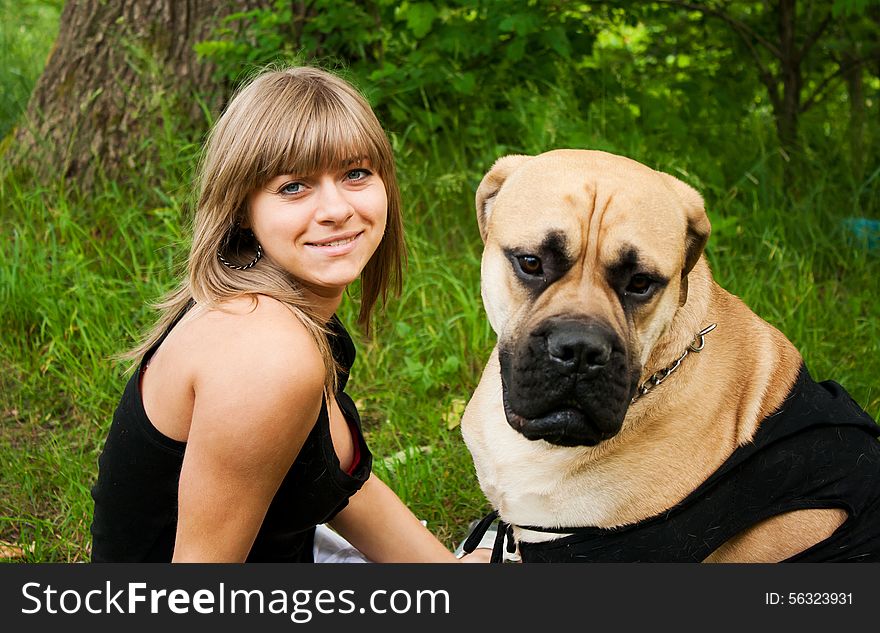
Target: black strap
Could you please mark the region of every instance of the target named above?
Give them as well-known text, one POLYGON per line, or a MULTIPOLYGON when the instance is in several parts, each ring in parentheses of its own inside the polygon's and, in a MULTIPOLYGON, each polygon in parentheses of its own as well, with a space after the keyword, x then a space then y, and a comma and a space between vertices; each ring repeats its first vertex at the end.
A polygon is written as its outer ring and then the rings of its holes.
POLYGON ((493 545, 492 554, 490 559, 490 563, 503 563, 503 556, 502 551, 504 540, 507 535, 507 524, 499 519, 499 523, 496 534, 495 541, 493 545))
MULTIPOLYGON (((503 520, 499 520, 497 531, 492 551, 490 563, 502 563, 504 543, 507 539, 507 552, 512 553, 516 552, 516 543, 513 535, 512 526, 503 520)), ((463 551, 469 554, 475 550, 491 526, 499 516, 498 511, 493 510, 480 520, 467 537, 462 547, 463 551)))
POLYGON ((526 526, 517 526, 523 530, 556 534, 571 534, 586 531, 594 531, 596 527, 571 527, 567 528, 561 527, 548 527, 526 526))
POLYGON ((467 554, 471 553, 475 550, 486 533, 494 520, 498 518, 498 511, 492 511, 479 521, 466 539, 463 545, 463 549, 467 554))

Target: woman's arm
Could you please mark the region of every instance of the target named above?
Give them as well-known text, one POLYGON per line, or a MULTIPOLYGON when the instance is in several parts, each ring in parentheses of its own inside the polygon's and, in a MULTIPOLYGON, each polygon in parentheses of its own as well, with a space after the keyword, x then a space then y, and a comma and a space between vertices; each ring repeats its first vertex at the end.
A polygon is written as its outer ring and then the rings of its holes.
POLYGON ((348 504, 329 524, 372 561, 379 562, 458 562, 456 558, 418 519, 386 484, 372 474, 359 491, 351 497, 348 504))
POLYGON ((348 505, 330 522, 331 526, 371 560, 378 562, 457 562, 455 556, 428 530, 387 485, 372 473, 361 489, 349 499, 348 505))
POLYGON ((178 520, 173 562, 238 562, 246 559, 269 505, 319 415, 323 391, 324 366, 317 348, 304 328, 284 309, 262 298, 257 308, 246 315, 208 314, 205 318, 215 320, 204 327, 198 348, 198 373, 194 382, 195 402, 179 483, 178 520))

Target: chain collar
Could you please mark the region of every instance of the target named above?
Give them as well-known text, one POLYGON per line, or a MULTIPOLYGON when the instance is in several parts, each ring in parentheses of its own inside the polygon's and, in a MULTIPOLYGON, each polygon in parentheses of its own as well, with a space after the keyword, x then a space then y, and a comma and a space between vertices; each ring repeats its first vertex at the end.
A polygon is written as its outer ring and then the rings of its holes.
POLYGON ((691 343, 680 357, 670 365, 652 374, 643 384, 638 387, 636 394, 631 400, 631 404, 648 393, 668 378, 680 365, 690 352, 700 352, 704 348, 705 342, 705 335, 715 329, 717 324, 713 323, 697 333, 691 343))

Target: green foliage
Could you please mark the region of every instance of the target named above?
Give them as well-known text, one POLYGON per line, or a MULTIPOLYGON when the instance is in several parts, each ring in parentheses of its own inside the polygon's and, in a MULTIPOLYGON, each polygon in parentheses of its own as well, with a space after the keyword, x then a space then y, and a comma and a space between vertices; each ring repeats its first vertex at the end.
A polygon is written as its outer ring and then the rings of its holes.
POLYGON ((561 63, 573 55, 589 52, 593 35, 579 24, 586 14, 560 8, 559 3, 546 0, 512 5, 499 0, 459 1, 443 3, 336 0, 313 1, 308 19, 298 21, 289 3, 277 3, 275 8, 231 16, 227 27, 213 40, 200 45, 199 52, 217 64, 223 77, 235 83, 245 71, 243 61, 258 64, 314 58, 343 69, 346 74, 364 89, 386 126, 414 143, 431 145, 442 131, 446 142, 462 146, 483 145, 487 129, 500 136, 494 143, 517 148, 519 125, 510 114, 509 89, 529 90, 534 96, 553 89, 569 70, 561 63))
MULTIPOLYGON (((273 8, 232 15, 215 37, 199 46, 200 53, 217 64, 219 77, 233 84, 265 63, 320 63, 340 71, 364 90, 387 129, 397 136, 404 151, 411 146, 427 150, 435 159, 461 147, 463 162, 446 168, 446 175, 460 181, 505 153, 521 152, 531 145, 589 147, 620 151, 651 162, 657 147, 701 161, 704 180, 723 182, 740 175, 756 158, 777 152, 778 141, 771 136, 731 160, 717 161, 733 140, 745 137, 778 115, 766 85, 760 79, 762 71, 738 32, 711 13, 681 10, 675 3, 573 3, 543 0, 513 2, 449 0, 443 3, 336 0, 315 0, 297 5, 306 7, 304 15, 294 15, 292 3, 278 2, 273 8), (637 137, 635 146, 620 141, 637 137)), ((817 136, 814 124, 801 133, 803 154, 826 152, 825 137, 834 139, 836 151, 860 186, 879 157, 872 139, 877 129, 875 116, 868 129, 852 130, 851 104, 841 97, 841 78, 827 82, 846 54, 855 55, 857 68, 869 70, 866 61, 877 46, 876 17, 867 16, 871 4, 853 0, 833 5, 841 13, 803 60, 805 117, 820 121, 827 129, 817 136)), ((777 29, 771 3, 744 1, 723 4, 723 9, 755 37, 771 41, 777 29)), ((801 40, 820 24, 829 8, 800 12, 801 40)), ((768 176, 780 180, 792 157, 782 152, 765 163, 768 176)), ((779 74, 778 61, 755 44, 766 70, 779 74)), ((814 177, 806 160, 797 173, 807 182, 814 177)), ((866 95, 877 108, 877 82, 866 95)), ((862 201, 871 205, 872 186, 862 201)), ((709 2, 704 6, 722 9, 722 4, 709 2)))
POLYGON ((858 15, 863 14, 867 11, 869 7, 873 7, 880 6, 880 1, 876 0, 833 0, 832 5, 832 11, 835 16, 846 15, 858 15))
POLYGON ((16 0, 0 0, 0 54, 0 140, 8 134, 25 109, 29 95, 44 65, 58 29, 58 20, 64 0, 51 0, 44 2, 20 2, 16 0))

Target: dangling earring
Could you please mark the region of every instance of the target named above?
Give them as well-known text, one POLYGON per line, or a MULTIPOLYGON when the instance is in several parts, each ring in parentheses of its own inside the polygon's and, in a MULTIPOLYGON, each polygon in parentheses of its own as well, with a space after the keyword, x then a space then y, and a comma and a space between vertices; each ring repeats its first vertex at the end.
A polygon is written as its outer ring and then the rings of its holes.
POLYGON ((217 251, 217 255, 220 262, 225 266, 232 269, 242 271, 252 268, 262 257, 262 248, 252 231, 248 231, 253 239, 253 240, 256 245, 256 252, 252 261, 244 265, 237 265, 230 262, 225 258, 220 250, 217 251))

